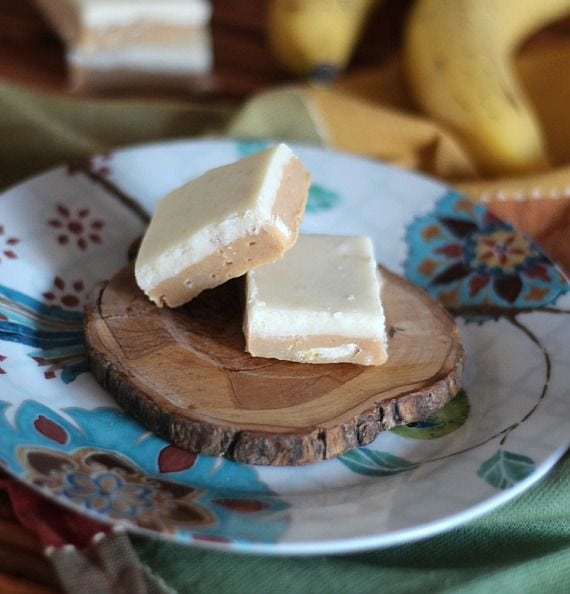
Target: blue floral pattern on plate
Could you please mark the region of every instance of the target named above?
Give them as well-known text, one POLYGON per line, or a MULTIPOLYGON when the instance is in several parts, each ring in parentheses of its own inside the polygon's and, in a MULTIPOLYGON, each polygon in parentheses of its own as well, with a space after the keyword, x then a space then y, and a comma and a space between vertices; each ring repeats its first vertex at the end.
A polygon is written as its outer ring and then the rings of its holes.
POLYGON ((52 380, 57 371, 61 371, 60 377, 64 383, 70 383, 80 374, 88 370, 85 352, 83 325, 83 313, 79 311, 69 311, 47 304, 8 287, 0 285, 0 340, 15 342, 38 348, 41 350, 29 352, 28 356, 41 366, 46 366, 45 377, 52 380))
POLYGON ((554 302, 560 295, 568 290, 568 283, 561 273, 548 259, 533 242, 496 217, 484 207, 453 192, 449 192, 436 203, 432 212, 415 220, 408 228, 406 236, 409 246, 409 254, 405 264, 406 276, 413 282, 422 287, 452 310, 460 309, 468 315, 493 317, 500 314, 501 310, 525 309, 529 310, 554 302))
POLYGON ((255 538, 267 542, 275 541, 287 524, 286 513, 287 505, 259 480, 255 468, 228 461, 185 452, 148 433, 137 423, 114 408, 101 408, 90 411, 79 409, 66 409, 63 416, 35 401, 26 401, 18 409, 12 423, 7 419, 8 403, 2 403, 0 421, 0 447, 6 468, 44 489, 96 516, 132 522, 143 528, 172 533, 191 528, 195 539, 218 539, 228 543, 255 538), (114 431, 112 427, 120 427, 120 432, 114 431))

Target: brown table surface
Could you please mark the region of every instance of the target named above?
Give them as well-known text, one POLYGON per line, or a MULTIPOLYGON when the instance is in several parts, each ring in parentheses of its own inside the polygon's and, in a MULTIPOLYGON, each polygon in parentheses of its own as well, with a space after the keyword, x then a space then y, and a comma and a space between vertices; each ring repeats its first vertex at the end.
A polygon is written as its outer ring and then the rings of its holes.
MULTIPOLYGON (((213 0, 212 29, 215 61, 214 76, 216 91, 213 98, 225 102, 238 102, 256 91, 290 80, 275 62, 267 46, 264 25, 267 0, 213 0)), ((0 78, 47 90, 65 92, 66 74, 63 46, 34 7, 31 0, 0 0, 0 78)), ((14 517, 6 495, 0 491, 0 593, 43 594, 61 592, 57 579, 36 538, 20 525, 14 517)), ((398 47, 402 25, 410 0, 383 0, 369 23, 353 60, 353 67, 378 65, 398 47)), ((570 19, 550 31, 570 33, 570 19)), ((179 98, 190 98, 187 94, 179 98)))
MULTIPOLYGON (((214 53, 214 76, 215 96, 223 100, 238 100, 256 91, 290 79, 279 67, 268 50, 264 25, 268 0, 212 0, 214 10, 211 24, 214 53)), ((52 90, 65 90, 66 70, 62 43, 58 39, 35 8, 32 0, 0 0, 0 78, 5 78, 52 90)), ((377 65, 397 44, 405 11, 411 0, 383 0, 368 25, 362 42, 358 47, 353 64, 377 65)))

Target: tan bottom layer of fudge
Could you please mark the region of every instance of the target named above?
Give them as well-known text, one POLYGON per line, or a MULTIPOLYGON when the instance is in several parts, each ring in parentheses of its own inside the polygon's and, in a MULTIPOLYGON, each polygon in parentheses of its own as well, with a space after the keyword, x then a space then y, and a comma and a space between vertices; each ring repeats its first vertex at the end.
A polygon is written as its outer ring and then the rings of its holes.
POLYGON ((268 257, 273 257, 273 254, 281 254, 286 248, 283 238, 275 235, 268 230, 262 229, 258 235, 245 237, 235 241, 199 262, 184 269, 176 276, 164 281, 148 292, 148 296, 156 303, 161 303, 170 307, 176 307, 188 301, 205 289, 243 275, 248 270, 266 262, 268 257))
POLYGON ((302 339, 282 338, 270 338, 251 335, 248 342, 248 350, 253 356, 260 355, 282 360, 289 360, 302 363, 330 363, 331 359, 336 363, 344 362, 365 365, 381 365, 387 361, 387 352, 383 341, 345 336, 325 335, 306 337, 302 339))
POLYGON ((162 84, 172 88, 188 88, 196 84, 200 77, 211 73, 212 55, 210 38, 207 31, 194 31, 183 44, 165 42, 148 43, 141 41, 137 43, 117 43, 108 47, 94 48, 79 46, 68 49, 67 58, 70 74, 70 85, 73 90, 114 88, 139 87, 162 84))
POLYGON ((201 25, 169 25, 141 20, 137 20, 127 27, 119 25, 102 28, 81 30, 75 43, 84 51, 90 51, 107 50, 121 48, 131 45, 139 46, 143 45, 158 46, 162 44, 167 47, 179 44, 184 45, 195 36, 209 38, 206 27, 201 25))

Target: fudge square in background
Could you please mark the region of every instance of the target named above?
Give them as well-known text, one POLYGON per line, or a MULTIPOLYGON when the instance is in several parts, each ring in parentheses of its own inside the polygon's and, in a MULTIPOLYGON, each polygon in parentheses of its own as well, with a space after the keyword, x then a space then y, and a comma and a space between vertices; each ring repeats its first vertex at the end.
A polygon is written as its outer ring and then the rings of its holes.
POLYGON ((246 311, 244 321, 246 349, 251 355, 307 363, 334 363, 345 362, 379 366, 387 360, 387 350, 384 313, 380 299, 382 282, 369 237, 360 236, 300 235, 294 247, 277 262, 249 271, 246 278, 246 311))
POLYGON ((280 144, 228 165, 213 169, 175 190, 159 201, 141 245, 135 264, 135 276, 138 285, 157 306, 176 307, 192 299, 205 289, 212 288, 245 273, 252 268, 277 260, 295 243, 307 199, 310 177, 301 162, 286 144, 280 144))
POLYGON ((196 83, 197 77, 211 71, 213 62, 209 26, 211 7, 209 0, 34 0, 66 45, 71 88, 78 90, 94 90, 121 87, 152 86, 158 83, 179 86, 191 86, 196 83))

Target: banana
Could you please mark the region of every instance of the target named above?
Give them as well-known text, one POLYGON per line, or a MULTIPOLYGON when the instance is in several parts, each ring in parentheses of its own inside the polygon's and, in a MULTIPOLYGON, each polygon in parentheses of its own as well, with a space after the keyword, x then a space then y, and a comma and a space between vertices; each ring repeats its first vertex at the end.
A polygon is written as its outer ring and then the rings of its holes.
POLYGON ((315 78, 332 78, 346 67, 369 12, 377 0, 271 0, 269 7, 268 22, 268 33, 270 45, 281 65, 293 74, 315 78))
POLYGON ((482 171, 488 174, 519 174, 542 170, 548 167, 547 151, 540 124, 515 72, 514 55, 523 40, 538 29, 570 12, 570 0, 418 0, 410 14, 406 26, 404 42, 404 68, 410 89, 416 101, 425 112, 453 129, 471 151, 482 171))

